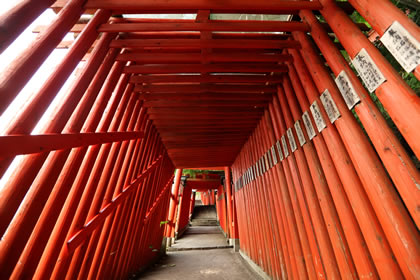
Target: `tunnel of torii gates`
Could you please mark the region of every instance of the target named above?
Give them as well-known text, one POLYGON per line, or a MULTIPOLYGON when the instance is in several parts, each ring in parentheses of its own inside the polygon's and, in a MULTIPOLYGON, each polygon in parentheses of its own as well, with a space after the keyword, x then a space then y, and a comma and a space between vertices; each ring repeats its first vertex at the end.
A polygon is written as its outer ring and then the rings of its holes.
POLYGON ((20 0, 0 18, 0 50, 5 50, 42 12, 51 7, 59 15, 47 26, 38 26, 38 37, 0 74, 0 113, 4 112, 55 47, 68 47, 66 54, 39 89, 33 92, 23 107, 16 111, 0 139, 0 171, 3 176, 17 155, 20 159, 0 190, 0 279, 123 279, 155 260, 164 236, 172 237, 181 170, 192 167, 224 167, 226 178, 223 188, 226 197, 227 221, 226 234, 232 239, 239 239, 240 250, 274 279, 378 279, 420 279, 420 243, 418 227, 420 222, 420 176, 414 160, 420 158, 420 99, 373 44, 377 37, 405 70, 420 79, 420 28, 388 0, 311 1, 253 0, 212 1, 208 0, 20 0), (69 76, 76 68, 78 74, 38 134, 31 133, 69 76), (372 96, 377 97, 407 143, 402 145, 373 101, 372 96), (285 20, 245 20, 213 17, 238 14, 273 15, 285 20), (188 14, 196 14, 195 19, 145 18, 141 14, 188 14), (356 9, 371 26, 355 24, 349 16, 356 9), (62 37, 72 31, 77 37, 71 44, 62 37))

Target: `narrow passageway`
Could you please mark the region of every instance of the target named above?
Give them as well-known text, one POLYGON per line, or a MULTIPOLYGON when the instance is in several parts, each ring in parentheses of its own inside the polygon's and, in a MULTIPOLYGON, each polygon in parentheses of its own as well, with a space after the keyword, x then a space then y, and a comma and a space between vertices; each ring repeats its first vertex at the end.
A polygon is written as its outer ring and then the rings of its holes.
POLYGON ((229 245, 226 238, 217 224, 216 210, 214 205, 200 205, 195 207, 191 220, 191 224, 181 237, 177 239, 173 245, 167 249, 166 255, 162 256, 159 261, 144 273, 140 275, 138 279, 239 279, 260 279, 258 275, 250 269, 238 253, 233 252, 233 246, 229 245))
POLYGON ((214 279, 331 280, 420 279, 420 17, 418 0, 192 0, 10 0, 1 2, 0 21, 0 279, 78 279, 85 280, 164 279, 214 279))

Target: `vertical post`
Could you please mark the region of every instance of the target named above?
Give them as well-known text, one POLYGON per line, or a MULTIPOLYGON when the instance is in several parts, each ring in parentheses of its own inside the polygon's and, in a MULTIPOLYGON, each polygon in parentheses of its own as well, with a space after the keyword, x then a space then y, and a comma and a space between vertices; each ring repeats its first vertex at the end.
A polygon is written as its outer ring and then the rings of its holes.
MULTIPOLYGON (((341 43, 353 60, 363 48, 364 48, 386 80, 375 91, 377 96, 412 149, 418 158, 420 158, 420 130, 413 124, 413 120, 420 120, 420 99, 393 68, 386 59, 366 37, 347 15, 331 0, 321 0, 323 7, 321 13, 329 24, 341 43)), ((390 18, 392 17, 382 11, 382 7, 376 3, 368 5, 373 11, 377 7, 381 7, 381 13, 390 18)))
POLYGON ((419 251, 420 246, 419 235, 401 200, 383 167, 376 153, 373 149, 367 138, 348 109, 329 73, 326 69, 324 63, 310 41, 307 35, 301 32, 292 32, 293 37, 301 43, 302 47, 301 53, 304 58, 307 65, 318 89, 318 93, 327 89, 334 100, 341 115, 334 123, 345 145, 353 164, 384 231, 402 271, 408 277, 420 272, 420 264, 413 261, 420 258, 419 251))
MULTIPOLYGON (((182 169, 176 169, 176 172, 173 186, 172 187, 171 194, 171 198, 169 207, 168 218, 168 222, 166 226, 166 237, 170 238, 172 238, 171 234, 175 226, 175 213, 177 205, 177 200, 182 172, 182 169)), ((174 241, 171 239, 170 242, 174 241)))
POLYGON ((225 177, 226 200, 227 202, 227 212, 228 226, 229 236, 230 242, 232 242, 233 236, 233 227, 232 210, 233 212, 232 205, 232 200, 231 181, 230 168, 228 167, 224 167, 225 177))
POLYGON ((0 30, 2 30, 0 34, 0 54, 24 31, 26 27, 30 25, 33 21, 55 2, 54 0, 43 0, 39 1, 27 0, 21 0, 13 7, 0 17, 0 30))
MULTIPOLYGON (((407 32, 417 40, 417 42, 420 42, 420 29, 417 24, 410 19, 399 9, 389 0, 375 0, 374 2, 369 0, 349 0, 350 4, 365 18, 376 32, 381 36, 382 36, 389 27, 396 21, 402 25, 407 31, 407 32), (372 8, 376 6, 380 6, 382 8, 378 9, 372 8)), ((416 66, 414 74, 420 81, 420 66, 416 66)))
POLYGON ((84 0, 71 0, 66 5, 59 13, 56 20, 39 36, 29 45, 27 49, 16 58, 3 72, 0 76, 0 96, 2 96, 0 103, 0 115, 7 107, 17 95, 27 82, 65 35, 77 21, 84 10, 83 7, 84 0))
POLYGON ((191 196, 190 207, 189 212, 189 216, 190 218, 192 214, 195 206, 196 192, 197 191, 193 191, 191 196))
POLYGON ((420 208, 417 207, 420 200, 420 191, 418 187, 420 183, 420 174, 409 156, 403 147, 399 139, 395 136, 369 95, 338 49, 313 14, 309 11, 300 11, 300 17, 311 26, 311 31, 312 37, 321 51, 332 71, 341 79, 346 75, 350 83, 361 100, 359 104, 355 105, 354 109, 363 125, 373 144, 376 150, 406 205, 414 221, 420 227, 420 208))

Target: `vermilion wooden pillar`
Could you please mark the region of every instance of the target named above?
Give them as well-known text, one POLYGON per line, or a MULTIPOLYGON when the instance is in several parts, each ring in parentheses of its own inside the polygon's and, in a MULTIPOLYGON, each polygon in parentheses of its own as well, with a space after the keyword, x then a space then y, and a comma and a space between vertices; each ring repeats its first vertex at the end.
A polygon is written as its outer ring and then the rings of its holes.
MULTIPOLYGON (((420 131, 412 121, 420 119, 420 99, 376 48, 366 37, 346 14, 342 10, 338 8, 334 1, 330 0, 321 0, 323 7, 321 13, 329 24, 341 43, 344 47, 352 59, 364 48, 387 80, 376 89, 375 93, 418 158, 420 158, 420 131)), ((382 7, 378 13, 382 13, 383 17, 388 17, 388 22, 393 16, 392 9, 387 8, 387 12, 383 12, 382 7)), ((374 10, 382 6, 375 2, 376 4, 372 3, 365 7, 367 14, 370 10, 374 10)), ((383 6, 388 7, 391 3, 383 6)))
POLYGON ((400 198, 396 192, 394 187, 374 150, 352 114, 348 109, 338 90, 336 85, 327 71, 322 60, 309 40, 306 34, 299 32, 293 32, 293 37, 302 44, 302 50, 300 51, 320 93, 328 89, 341 115, 334 123, 345 145, 368 197, 383 228, 387 238, 393 250, 402 271, 408 277, 420 271, 420 262, 416 261, 420 259, 420 238, 417 230, 400 198))
MULTIPOLYGON (((399 9, 390 1, 386 0, 348 0, 351 4, 369 23, 381 37, 385 32, 394 22, 394 21, 398 21, 409 33, 412 36, 420 43, 420 29, 418 25, 410 19, 399 9), (374 9, 375 5, 380 7, 380 9, 374 9)), ((416 66, 414 74, 420 81, 420 66, 416 66)))
POLYGON ((58 15, 56 20, 38 37, 33 41, 31 45, 12 62, 3 72, 0 76, 0 96, 2 96, 0 103, 0 113, 2 113, 17 95, 19 92, 29 80, 30 78, 67 33, 80 17, 83 11, 83 6, 84 0, 73 0, 68 2, 58 15))
POLYGON ((2 31, 0 35, 0 53, 2 53, 25 29, 28 26, 41 14, 55 2, 54 0, 43 0, 39 1, 25 0, 21 0, 4 15, 0 19, 0 28, 2 31))
POLYGON ((175 226, 175 213, 177 205, 178 200, 178 196, 180 181, 182 174, 182 169, 176 169, 176 172, 173 186, 172 187, 171 193, 171 197, 168 215, 168 222, 166 226, 166 236, 168 237, 172 237, 170 235, 172 231, 175 226))
MULTIPOLYGON (((353 257, 359 275, 371 275, 373 279, 378 277, 376 270, 369 252, 366 247, 365 241, 363 237, 346 194, 343 188, 343 184, 340 179, 326 145, 324 138, 321 134, 317 134, 312 140, 312 142, 307 140, 307 144, 304 145, 304 149, 310 149, 308 146, 314 145, 327 181, 329 189, 339 216, 341 224, 348 242, 350 251, 353 257)), ((294 91, 294 95, 287 91, 286 92, 287 99, 293 115, 295 116, 296 120, 300 119, 302 115, 300 108, 304 109, 310 107, 305 97, 305 93, 295 69, 293 65, 289 64, 289 75, 294 91), (298 103, 299 99, 300 107, 298 103)), ((301 127, 306 139, 309 139, 307 130, 301 127)), ((299 61, 300 56, 296 56, 295 62, 304 63, 299 61)), ((309 120, 312 127, 316 127, 311 118, 309 120)), ((327 202, 329 199, 322 199, 321 203, 327 202)), ((328 205, 328 207, 333 207, 333 205, 328 205)))
POLYGON ((227 217, 228 221, 229 237, 233 238, 234 225, 233 224, 233 213, 232 196, 232 192, 231 179, 230 170, 229 166, 224 168, 225 176, 225 185, 226 191, 227 211, 227 217))
MULTIPOLYGON (((395 258, 386 239, 383 231, 372 208, 371 203, 365 192, 349 156, 339 135, 335 127, 329 123, 326 113, 321 105, 320 110, 322 117, 328 126, 320 133, 325 141, 326 146, 332 159, 345 191, 361 229, 373 259, 382 262, 385 260, 390 264, 379 268, 383 271, 384 275, 395 275, 396 278, 401 277, 401 271, 395 263, 393 259, 395 258), (380 239, 376 238, 381 235, 380 239)), ((310 103, 316 102, 321 104, 318 91, 302 58, 297 51, 294 56, 294 62, 299 78, 304 89, 304 92, 296 91, 297 96, 302 110, 310 113, 310 103), (307 96, 301 96, 302 92, 307 96)), ((317 127, 313 124, 315 131, 317 127)), ((382 271, 378 271, 380 276, 382 271)))
POLYGON ((417 207, 420 200, 420 189, 417 187, 420 183, 420 174, 409 156, 382 116, 381 112, 377 108, 367 92, 340 52, 311 12, 301 10, 300 15, 311 27, 312 37, 323 54, 328 64, 337 77, 343 70, 362 101, 353 108, 358 116, 376 149, 376 151, 380 157, 411 214, 418 227, 420 224, 420 209, 417 207))

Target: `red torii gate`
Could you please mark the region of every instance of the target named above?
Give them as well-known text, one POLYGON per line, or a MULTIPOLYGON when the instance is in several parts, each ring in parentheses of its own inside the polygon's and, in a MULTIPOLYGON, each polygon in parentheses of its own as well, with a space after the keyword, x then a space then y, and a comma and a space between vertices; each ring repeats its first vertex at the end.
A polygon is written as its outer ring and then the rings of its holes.
POLYGON ((347 15, 354 8, 366 19, 403 66, 420 79, 418 57, 420 29, 387 0, 349 0, 348 4, 329 0, 309 1, 249 0, 222 2, 203 0, 192 1, 72 0, 21 0, 0 19, 0 51, 5 50, 29 24, 51 5, 59 15, 0 75, 0 113, 4 112, 66 33, 73 30, 79 34, 64 58, 42 86, 16 115, 0 138, 0 176, 4 175, 16 155, 25 155, 0 192, 0 278, 122 278, 155 259, 165 230, 157 221, 166 220, 169 204, 173 170, 193 166, 230 166, 235 188, 227 202, 229 230, 235 239, 240 233, 242 252, 255 261, 273 278, 417 278, 420 273, 419 208, 419 171, 369 96, 369 92, 374 92, 418 159, 420 155, 420 101, 416 94, 347 15), (39 135, 30 134, 68 77, 83 58, 86 64, 39 135), (299 14, 301 21, 241 21, 208 19, 211 13, 299 14), (130 13, 197 13, 197 20, 148 20, 110 17, 130 13), (332 32, 338 38, 364 82, 364 86, 331 39, 332 32), (79 21, 83 13, 94 14, 87 24, 79 21), (397 45, 402 43, 410 47, 405 56, 397 45), (351 110, 357 115, 366 132, 361 129, 351 110), (314 13, 322 16, 326 23, 320 23, 314 13), (235 34, 230 32, 259 32, 235 34))

